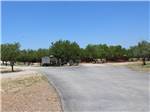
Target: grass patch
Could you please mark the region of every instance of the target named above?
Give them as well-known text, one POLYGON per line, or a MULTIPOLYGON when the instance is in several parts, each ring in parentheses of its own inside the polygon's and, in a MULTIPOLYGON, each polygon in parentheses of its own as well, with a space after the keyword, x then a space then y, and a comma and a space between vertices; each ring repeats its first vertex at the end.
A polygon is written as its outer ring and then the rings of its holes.
POLYGON ((142 62, 140 63, 128 64, 127 67, 133 70, 145 72, 150 72, 150 62, 146 62, 146 65, 142 65, 142 62))

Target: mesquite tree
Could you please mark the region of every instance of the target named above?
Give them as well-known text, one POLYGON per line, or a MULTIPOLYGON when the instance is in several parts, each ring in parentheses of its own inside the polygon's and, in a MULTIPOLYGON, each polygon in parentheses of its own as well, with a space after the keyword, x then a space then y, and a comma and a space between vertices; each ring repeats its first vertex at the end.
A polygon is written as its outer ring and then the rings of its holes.
POLYGON ((19 54, 19 52, 20 44, 18 43, 10 44, 6 43, 8 44, 2 44, 1 47, 1 60, 4 61, 8 62, 9 61, 12 69, 12 73, 14 71, 13 67, 16 60, 19 54))

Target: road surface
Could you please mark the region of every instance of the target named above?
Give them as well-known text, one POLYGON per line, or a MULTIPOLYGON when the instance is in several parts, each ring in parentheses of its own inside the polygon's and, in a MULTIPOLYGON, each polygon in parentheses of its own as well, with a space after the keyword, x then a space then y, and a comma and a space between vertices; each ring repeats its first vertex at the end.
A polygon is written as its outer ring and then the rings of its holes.
POLYGON ((48 77, 49 81, 53 83, 60 95, 63 106, 64 111, 67 112, 111 112, 109 111, 118 112, 122 111, 131 112, 148 112, 149 110, 149 76, 150 74, 146 73, 142 73, 134 71, 132 71, 122 66, 117 66, 107 65, 108 64, 101 66, 84 66, 84 65, 73 67, 52 67, 42 68, 41 71, 48 77))

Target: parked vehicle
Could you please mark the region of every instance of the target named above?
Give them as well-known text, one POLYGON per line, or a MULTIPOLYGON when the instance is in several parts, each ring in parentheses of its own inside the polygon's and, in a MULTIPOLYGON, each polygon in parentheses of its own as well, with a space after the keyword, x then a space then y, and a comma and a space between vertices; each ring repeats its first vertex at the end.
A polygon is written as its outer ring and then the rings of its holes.
POLYGON ((42 57, 41 62, 42 67, 43 66, 47 66, 50 65, 50 59, 47 55, 46 57, 42 57))
POLYGON ((69 60, 68 62, 66 61, 62 61, 60 58, 58 59, 52 55, 48 56, 42 57, 41 61, 41 65, 44 66, 59 66, 66 65, 70 66, 75 65, 77 66, 78 65, 80 61, 78 60, 69 60))
POLYGON ((94 59, 93 63, 105 63, 106 61, 106 59, 94 59))

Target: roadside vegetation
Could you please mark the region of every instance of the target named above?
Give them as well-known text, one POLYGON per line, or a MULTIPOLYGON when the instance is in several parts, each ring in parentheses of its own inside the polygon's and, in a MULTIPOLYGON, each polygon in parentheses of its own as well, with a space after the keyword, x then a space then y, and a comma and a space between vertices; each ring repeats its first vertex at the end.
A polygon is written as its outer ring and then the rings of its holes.
POLYGON ((127 67, 133 70, 137 71, 146 72, 150 72, 150 61, 148 61, 146 65, 141 65, 141 62, 137 62, 133 64, 130 64, 126 65, 127 67))
POLYGON ((98 61, 102 63, 107 62, 118 62, 131 61, 142 60, 142 64, 143 66, 146 65, 146 61, 150 60, 150 42, 146 41, 142 41, 138 43, 138 44, 127 49, 122 47, 121 45, 111 45, 109 46, 105 44, 88 44, 85 48, 81 48, 76 42, 71 42, 68 40, 60 40, 50 44, 50 47, 46 49, 39 48, 38 50, 26 49, 21 50, 20 48, 20 44, 19 43, 15 43, 9 44, 11 43, 1 44, 1 58, 2 64, 7 66, 8 63, 8 61, 11 66, 13 72, 14 71, 13 66, 15 62, 21 62, 27 65, 29 65, 33 63, 41 63, 41 58, 45 56, 49 56, 52 55, 58 59, 60 59, 64 62, 69 62, 71 61, 76 62, 74 61, 81 62, 90 62, 97 63, 98 61))

